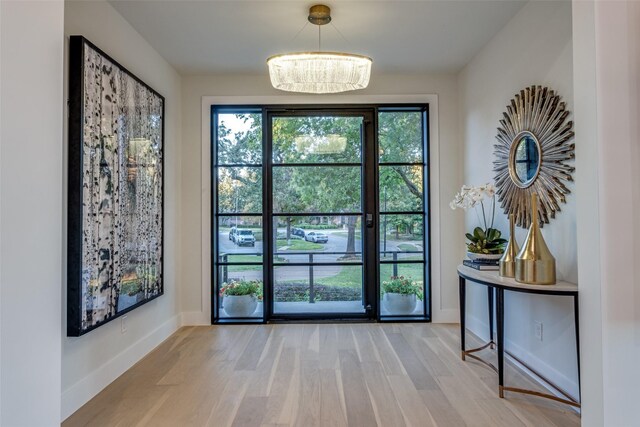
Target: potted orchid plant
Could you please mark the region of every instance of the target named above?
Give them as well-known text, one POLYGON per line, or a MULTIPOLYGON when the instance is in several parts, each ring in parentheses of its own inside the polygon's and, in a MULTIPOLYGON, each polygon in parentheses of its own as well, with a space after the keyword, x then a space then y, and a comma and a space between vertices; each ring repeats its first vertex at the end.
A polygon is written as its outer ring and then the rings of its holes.
POLYGON ((262 281, 258 280, 235 280, 223 283, 218 295, 223 298, 223 308, 227 315, 231 317, 249 317, 254 313, 258 305, 258 301, 262 301, 263 297, 263 290, 262 281))
POLYGON ((507 240, 501 237, 501 232, 494 228, 495 210, 495 196, 496 190, 494 185, 488 183, 477 187, 463 185, 459 193, 456 194, 450 204, 451 209, 455 209, 460 208, 465 210, 474 208, 480 221, 480 212, 482 215, 481 220, 483 227, 479 226, 474 228, 473 232, 464 234, 468 240, 467 247, 467 255, 471 260, 484 259, 496 260, 500 259, 504 251, 507 240), (490 202, 491 206, 489 216, 485 205, 485 201, 490 202))

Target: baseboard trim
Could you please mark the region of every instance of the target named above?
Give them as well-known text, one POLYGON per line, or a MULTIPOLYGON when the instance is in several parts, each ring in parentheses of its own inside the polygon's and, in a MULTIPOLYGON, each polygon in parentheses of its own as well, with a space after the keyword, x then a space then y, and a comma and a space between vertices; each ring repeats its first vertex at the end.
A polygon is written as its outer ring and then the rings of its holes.
POLYGON ((61 421, 63 421, 80 408, 160 344, 180 328, 182 319, 180 315, 175 315, 157 328, 104 364, 92 373, 63 391, 61 401, 61 421))
MULTIPOLYGON (((567 390, 577 390, 578 386, 577 382, 573 381, 552 367, 542 360, 532 355, 520 346, 508 339, 505 339, 505 354, 510 361, 553 395, 562 398, 571 398, 578 401, 578 397, 567 390), (519 354, 528 354, 532 361, 524 362, 520 356, 516 356, 519 354), (530 366, 539 366, 542 368, 534 368, 530 366)), ((473 326, 479 326, 481 331, 488 331, 488 324, 477 317, 467 313, 467 332, 471 334, 483 342, 487 338, 475 332, 473 326)))
POLYGON ((550 391, 557 397, 577 401, 576 397, 573 396, 569 393, 557 385, 553 382, 549 380, 544 376, 510 352, 506 350, 505 351, 506 356, 519 368, 535 379, 539 383, 545 383, 549 386, 545 386, 546 389, 550 391))
POLYGON ((203 312, 198 311, 196 312, 185 312, 181 313, 181 322, 182 326, 206 326, 211 325, 211 320, 207 314, 203 312))
POLYGON ((433 316, 432 323, 459 323, 460 320, 459 315, 459 311, 456 309, 442 309, 438 310, 433 310, 433 316))

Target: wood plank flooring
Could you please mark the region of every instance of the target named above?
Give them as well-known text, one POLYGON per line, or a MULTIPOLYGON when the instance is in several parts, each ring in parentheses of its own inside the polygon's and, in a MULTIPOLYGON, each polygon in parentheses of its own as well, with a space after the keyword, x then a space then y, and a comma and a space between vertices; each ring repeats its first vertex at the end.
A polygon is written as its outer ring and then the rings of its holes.
MULTIPOLYGON (((483 364, 470 360, 463 362, 459 356, 459 330, 457 325, 413 324, 276 324, 272 325, 234 325, 182 328, 65 421, 62 426, 302 426, 385 426, 580 426, 580 417, 565 405, 531 396, 508 393, 506 400, 497 397, 497 375, 483 364)), ((505 381, 510 385, 541 390, 533 381, 509 363, 505 381)), ((495 359, 495 352, 484 350, 483 357, 495 359)))

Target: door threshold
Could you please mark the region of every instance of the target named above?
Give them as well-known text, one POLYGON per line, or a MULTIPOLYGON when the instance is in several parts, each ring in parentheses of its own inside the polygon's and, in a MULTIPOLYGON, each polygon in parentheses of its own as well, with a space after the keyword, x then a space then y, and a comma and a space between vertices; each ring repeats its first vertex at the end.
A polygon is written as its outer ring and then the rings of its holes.
POLYGON ((266 322, 269 324, 293 324, 291 323, 300 324, 339 324, 348 323, 352 324, 357 323, 376 323, 378 322, 374 319, 348 318, 321 319, 298 319, 293 318, 289 319, 273 319, 266 322))

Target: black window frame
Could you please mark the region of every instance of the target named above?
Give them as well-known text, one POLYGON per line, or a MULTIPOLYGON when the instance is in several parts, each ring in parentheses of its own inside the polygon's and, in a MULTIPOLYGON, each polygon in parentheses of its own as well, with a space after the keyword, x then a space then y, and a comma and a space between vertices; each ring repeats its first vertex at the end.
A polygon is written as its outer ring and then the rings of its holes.
MULTIPOLYGON (((380 266, 386 264, 399 266, 403 264, 423 264, 423 315, 382 315, 381 310, 382 304, 378 304, 378 322, 412 322, 431 321, 432 314, 431 310, 432 302, 431 275, 431 217, 430 174, 429 127, 429 104, 405 105, 388 106, 386 105, 380 106, 376 109, 377 115, 381 113, 406 112, 420 112, 422 116, 422 162, 381 162, 377 155, 376 164, 377 171, 376 180, 380 178, 380 166, 422 166, 422 172, 423 198, 421 211, 383 211, 378 200, 377 225, 378 231, 382 215, 421 215, 423 222, 423 255, 422 260, 377 260, 380 266)), ((382 279, 378 270, 377 278, 378 298, 381 294, 380 290, 382 279)), ((380 185, 376 182, 376 191, 379 198, 380 185)), ((379 152, 379 144, 376 144, 376 152, 379 152)), ((378 232, 377 242, 379 246, 380 236, 378 232)), ((377 253, 382 254, 378 246, 377 253)))
MULTIPOLYGON (((211 242, 210 264, 211 278, 211 324, 227 324, 266 323, 273 320, 302 320, 341 319, 374 320, 380 322, 432 322, 431 252, 431 214, 430 175, 429 103, 396 103, 392 104, 252 105, 212 105, 210 110, 211 202, 210 208, 211 242), (375 261, 362 262, 363 280, 373 280, 375 292, 366 295, 371 307, 367 316, 346 313, 291 315, 284 316, 274 315, 269 291, 273 284, 274 266, 270 240, 273 230, 272 218, 281 214, 273 214, 271 207, 271 170, 274 166, 271 156, 270 118, 279 114, 286 116, 325 112, 329 115, 358 111, 370 113, 370 118, 365 123, 373 128, 373 133, 370 138, 374 145, 373 151, 375 155, 366 157, 364 142, 361 152, 362 168, 361 179, 363 183, 372 173, 373 177, 373 191, 366 195, 363 187, 360 213, 353 213, 361 217, 361 228, 365 230, 366 213, 374 212, 374 241, 362 246, 363 257, 368 253, 375 261), (397 264, 423 264, 424 315, 381 316, 380 266, 394 261, 380 261, 380 219, 383 214, 379 205, 379 177, 380 165, 414 166, 420 164, 423 168, 423 180, 424 198, 421 212, 387 212, 391 215, 423 215, 423 260, 398 260, 397 264), (218 293, 219 266, 262 265, 264 300, 262 317, 232 318, 220 317, 220 305, 218 293), (217 164, 217 122, 219 113, 260 113, 262 117, 262 160, 260 164, 217 164), (418 111, 422 113, 422 134, 423 148, 422 163, 379 162, 378 119, 380 112, 401 112, 418 111), (260 167, 262 175, 262 213, 248 214, 238 212, 232 213, 217 213, 218 199, 218 167, 260 167), (263 245, 261 262, 219 262, 218 229, 219 218, 226 216, 260 217, 262 221, 263 245)), ((307 163, 294 165, 307 166, 356 166, 349 163, 307 163)), ((292 216, 309 216, 315 213, 292 213, 292 216)), ((350 213, 339 212, 334 215, 346 216, 350 213)), ((276 168, 295 164, 277 164, 276 168)), ((341 263, 341 265, 356 265, 360 264, 341 263)), ((331 217, 332 213, 321 213, 331 217)), ((328 265, 332 264, 320 263, 315 265, 328 265)))

